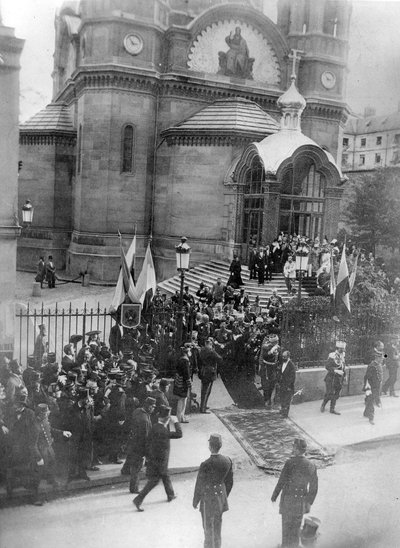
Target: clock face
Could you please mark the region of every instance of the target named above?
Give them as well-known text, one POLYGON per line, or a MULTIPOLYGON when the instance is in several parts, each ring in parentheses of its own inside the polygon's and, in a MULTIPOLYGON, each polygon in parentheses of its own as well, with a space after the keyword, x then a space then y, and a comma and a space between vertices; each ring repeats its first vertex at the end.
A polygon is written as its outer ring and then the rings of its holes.
POLYGON ((142 51, 143 47, 143 41, 141 37, 136 34, 129 34, 125 36, 124 41, 124 46, 127 52, 131 54, 132 55, 136 55, 140 53, 142 51))
POLYGON ((334 73, 329 71, 326 71, 322 73, 321 77, 321 81, 324 87, 328 89, 332 89, 335 86, 336 82, 336 77, 334 73))

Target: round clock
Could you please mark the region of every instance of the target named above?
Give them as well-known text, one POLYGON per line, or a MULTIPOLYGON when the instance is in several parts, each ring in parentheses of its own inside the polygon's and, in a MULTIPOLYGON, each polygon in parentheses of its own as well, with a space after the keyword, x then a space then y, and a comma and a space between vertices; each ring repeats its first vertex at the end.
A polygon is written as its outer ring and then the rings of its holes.
POLYGON ((336 82, 336 77, 334 73, 329 71, 326 71, 322 73, 321 77, 321 81, 323 85, 326 89, 331 89, 335 86, 336 82))
POLYGON ((124 46, 127 52, 132 55, 136 55, 140 53, 142 51, 143 47, 143 41, 141 37, 136 34, 129 34, 125 36, 124 41, 124 46))

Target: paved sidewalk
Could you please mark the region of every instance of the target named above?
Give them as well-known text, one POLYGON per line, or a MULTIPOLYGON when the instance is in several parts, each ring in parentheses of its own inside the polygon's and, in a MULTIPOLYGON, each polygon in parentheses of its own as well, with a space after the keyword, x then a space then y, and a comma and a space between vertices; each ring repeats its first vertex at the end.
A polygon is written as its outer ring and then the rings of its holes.
MULTIPOLYGON (((220 433, 223 440, 223 451, 233 459, 235 469, 255 468, 253 462, 241 445, 213 412, 209 414, 195 414, 189 415, 189 423, 182 425, 183 435, 181 439, 171 441, 170 468, 171 475, 182 474, 197 471, 201 462, 209 457, 208 440, 210 433, 220 433)), ((123 465, 110 464, 100 465, 100 470, 96 472, 87 472, 92 481, 88 482, 83 480, 74 481, 67 485, 63 481, 60 489, 56 494, 43 480, 40 487, 42 493, 51 498, 67 495, 85 489, 123 483, 128 484, 129 476, 122 476, 120 472, 123 465)), ((232 407, 236 409, 221 379, 219 377, 213 386, 209 402, 210 409, 220 409, 232 407)), ((0 487, 0 506, 19 504, 27 502, 27 491, 22 488, 15 489, 11 501, 7 499, 4 487, 0 487)), ((195 377, 193 385, 193 391, 200 395, 200 381, 195 377)))
POLYGON ((291 406, 289 416, 296 424, 321 445, 331 452, 335 452, 340 447, 361 443, 382 438, 400 436, 400 399, 382 395, 382 407, 375 410, 375 425, 371 425, 363 415, 364 407, 364 396, 360 396, 353 396, 341 397, 336 404, 336 410, 340 412, 340 416, 329 413, 329 405, 324 413, 320 412, 321 401, 308 402, 291 406))

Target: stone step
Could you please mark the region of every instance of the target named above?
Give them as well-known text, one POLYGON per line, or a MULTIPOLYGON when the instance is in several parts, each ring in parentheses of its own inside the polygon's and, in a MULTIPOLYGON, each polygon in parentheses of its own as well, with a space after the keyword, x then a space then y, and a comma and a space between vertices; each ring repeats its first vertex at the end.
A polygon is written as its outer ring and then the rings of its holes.
MULTIPOLYGON (((217 278, 221 278, 225 284, 229 277, 229 267, 230 263, 213 259, 212 261, 194 267, 185 273, 185 286, 187 285, 191 294, 195 296, 201 282, 210 287, 216 282, 217 278)), ((264 306, 275 288, 285 301, 288 300, 284 278, 282 273, 274 273, 271 281, 267 282, 264 286, 259 286, 256 280, 249 280, 249 271, 247 267, 243 265, 242 270, 242 278, 245 283, 244 287, 249 296, 250 300, 253 301, 257 295, 260 297, 261 305, 264 306)), ((180 277, 178 273, 177 275, 158 284, 161 290, 167 293, 172 294, 180 290, 180 277)), ((315 289, 315 279, 304 278, 302 288, 305 296, 312 295, 315 289)))

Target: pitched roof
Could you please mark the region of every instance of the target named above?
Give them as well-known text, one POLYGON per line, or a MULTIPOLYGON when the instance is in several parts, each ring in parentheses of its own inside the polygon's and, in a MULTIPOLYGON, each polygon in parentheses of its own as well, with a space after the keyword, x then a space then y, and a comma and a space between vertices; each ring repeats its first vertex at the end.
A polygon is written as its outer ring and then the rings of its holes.
POLYGON ((256 137, 264 137, 279 130, 279 124, 268 114, 255 103, 249 100, 240 97, 232 99, 222 99, 204 107, 199 111, 187 119, 172 127, 167 129, 162 133, 177 135, 181 134, 190 135, 235 135, 256 137))
POLYGON ((50 104, 40 111, 24 123, 20 125, 20 132, 26 133, 61 134, 76 134, 68 108, 63 104, 50 104))
POLYGON ((364 134, 375 133, 399 129, 400 131, 400 112, 396 112, 391 114, 378 116, 371 116, 364 118, 350 118, 347 123, 344 133, 349 134, 354 134, 359 135, 364 134))

